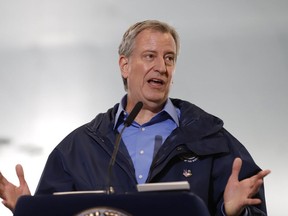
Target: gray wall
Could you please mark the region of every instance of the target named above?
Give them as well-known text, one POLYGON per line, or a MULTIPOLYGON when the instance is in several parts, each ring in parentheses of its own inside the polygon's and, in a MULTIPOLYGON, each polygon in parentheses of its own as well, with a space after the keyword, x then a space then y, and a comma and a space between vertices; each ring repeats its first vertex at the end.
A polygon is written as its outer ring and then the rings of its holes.
MULTIPOLYGON (((268 168, 273 171, 265 180, 268 211, 271 215, 283 216, 288 210, 285 196, 288 192, 286 181, 288 159, 287 155, 288 109, 287 88, 288 74, 288 1, 269 0, 237 1, 196 1, 192 0, 168 1, 160 1, 148 0, 144 1, 70 0, 36 0, 16 1, 0 0, 0 169, 9 179, 18 184, 14 169, 17 163, 23 164, 30 189, 34 192, 42 170, 49 153, 71 130, 89 121, 99 112, 104 112, 122 97, 124 92, 118 67, 117 50, 120 39, 127 27, 137 21, 145 19, 160 19, 174 25, 180 34, 182 47, 177 67, 171 96, 186 99, 198 105, 207 111, 225 120, 225 127, 241 141, 251 153, 258 164, 263 168, 268 168)), ((1 205, 0 215, 13 215, 1 205)))

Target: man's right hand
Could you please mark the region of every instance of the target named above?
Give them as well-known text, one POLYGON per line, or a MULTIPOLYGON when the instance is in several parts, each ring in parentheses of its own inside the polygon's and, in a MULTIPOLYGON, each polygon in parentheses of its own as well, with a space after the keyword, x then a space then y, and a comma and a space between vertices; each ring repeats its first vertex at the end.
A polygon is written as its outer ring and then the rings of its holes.
POLYGON ((24 172, 22 167, 19 163, 17 166, 16 164, 16 173, 18 177, 20 185, 19 187, 16 186, 11 183, 3 176, 1 172, 0 173, 0 198, 4 199, 3 200, 2 203, 13 212, 15 208, 18 198, 23 195, 31 195, 29 188, 24 177, 24 172))

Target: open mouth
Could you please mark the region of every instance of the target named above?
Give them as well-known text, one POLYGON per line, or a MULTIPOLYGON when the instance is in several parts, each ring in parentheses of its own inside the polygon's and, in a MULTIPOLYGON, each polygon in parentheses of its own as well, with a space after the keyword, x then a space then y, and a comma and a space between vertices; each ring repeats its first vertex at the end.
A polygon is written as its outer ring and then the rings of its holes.
POLYGON ((149 85, 150 84, 157 85, 163 85, 164 83, 164 81, 159 79, 152 79, 148 80, 149 85))

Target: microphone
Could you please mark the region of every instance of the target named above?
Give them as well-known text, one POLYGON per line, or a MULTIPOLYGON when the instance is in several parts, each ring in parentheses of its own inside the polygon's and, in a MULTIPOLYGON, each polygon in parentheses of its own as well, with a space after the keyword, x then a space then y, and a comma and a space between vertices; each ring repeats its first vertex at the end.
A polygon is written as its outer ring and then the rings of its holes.
POLYGON ((107 182, 108 188, 106 189, 106 193, 109 194, 114 193, 114 189, 112 185, 111 187, 111 181, 112 169, 115 163, 115 162, 119 147, 122 136, 123 133, 126 128, 130 126, 142 108, 143 106, 143 102, 139 101, 134 107, 131 112, 128 116, 124 122, 124 126, 119 134, 117 135, 113 151, 109 164, 108 169, 108 173, 107 182))
POLYGON ((140 111, 143 106, 143 104, 140 100, 134 107, 131 112, 128 116, 124 122, 124 126, 125 128, 130 126, 140 111))

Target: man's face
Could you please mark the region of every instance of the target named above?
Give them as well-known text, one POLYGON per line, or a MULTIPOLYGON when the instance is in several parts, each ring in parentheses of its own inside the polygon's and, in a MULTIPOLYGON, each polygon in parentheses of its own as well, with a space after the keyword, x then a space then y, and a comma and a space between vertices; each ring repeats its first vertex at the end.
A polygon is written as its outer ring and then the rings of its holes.
POLYGON ((141 101, 148 106, 157 107, 162 104, 167 100, 173 75, 175 69, 176 53, 176 44, 171 34, 152 30, 145 30, 138 34, 135 40, 134 48, 130 57, 128 58, 121 56, 119 60, 122 76, 127 79, 128 89, 127 88, 128 98, 128 102, 133 104, 141 101))

